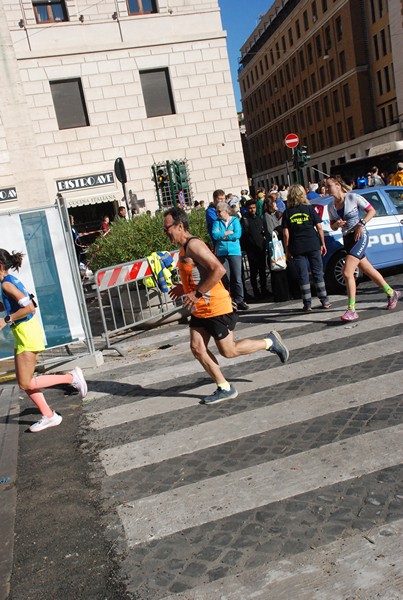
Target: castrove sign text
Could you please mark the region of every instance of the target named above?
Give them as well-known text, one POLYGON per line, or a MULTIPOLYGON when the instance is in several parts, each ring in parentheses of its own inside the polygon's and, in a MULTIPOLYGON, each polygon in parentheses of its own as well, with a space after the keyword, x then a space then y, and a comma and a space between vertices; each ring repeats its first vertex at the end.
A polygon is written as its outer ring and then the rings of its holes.
POLYGON ((82 177, 65 179, 56 181, 58 192, 69 191, 80 189, 89 188, 100 186, 109 185, 114 183, 114 176, 113 172, 104 173, 98 174, 82 177))

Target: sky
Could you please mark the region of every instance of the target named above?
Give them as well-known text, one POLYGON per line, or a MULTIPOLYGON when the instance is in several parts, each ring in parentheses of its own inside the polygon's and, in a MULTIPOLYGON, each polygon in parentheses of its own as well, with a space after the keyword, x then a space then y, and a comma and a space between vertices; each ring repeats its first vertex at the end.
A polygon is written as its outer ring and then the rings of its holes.
POLYGON ((221 16, 224 30, 227 30, 227 44, 237 109, 239 112, 242 108, 240 98, 240 92, 239 85, 237 81, 238 61, 241 54, 239 50, 259 22, 259 15, 264 15, 273 3, 273 0, 218 0, 221 11, 221 16))

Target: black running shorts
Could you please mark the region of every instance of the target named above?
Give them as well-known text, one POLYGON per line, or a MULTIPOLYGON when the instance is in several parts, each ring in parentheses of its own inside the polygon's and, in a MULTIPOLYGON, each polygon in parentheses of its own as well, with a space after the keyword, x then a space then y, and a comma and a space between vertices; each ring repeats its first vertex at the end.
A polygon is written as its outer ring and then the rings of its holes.
POLYGON ((205 318, 199 318, 191 315, 189 324, 190 328, 200 328, 204 329, 216 340, 220 340, 224 339, 228 336, 229 332, 234 330, 237 322, 237 313, 233 312, 233 313, 226 314, 215 317, 205 318))

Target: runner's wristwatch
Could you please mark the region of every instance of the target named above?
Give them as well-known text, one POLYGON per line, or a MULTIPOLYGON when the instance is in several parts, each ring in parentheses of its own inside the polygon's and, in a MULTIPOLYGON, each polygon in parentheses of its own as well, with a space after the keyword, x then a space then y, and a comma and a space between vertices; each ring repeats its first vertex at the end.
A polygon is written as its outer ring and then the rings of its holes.
POLYGON ((12 324, 11 316, 10 315, 6 315, 4 318, 5 323, 9 325, 12 324))
POLYGON ((359 222, 360 223, 365 227, 367 223, 366 222, 362 217, 359 222))
POLYGON ((199 290, 197 288, 194 293, 195 293, 195 297, 199 299, 203 297, 203 293, 199 290))

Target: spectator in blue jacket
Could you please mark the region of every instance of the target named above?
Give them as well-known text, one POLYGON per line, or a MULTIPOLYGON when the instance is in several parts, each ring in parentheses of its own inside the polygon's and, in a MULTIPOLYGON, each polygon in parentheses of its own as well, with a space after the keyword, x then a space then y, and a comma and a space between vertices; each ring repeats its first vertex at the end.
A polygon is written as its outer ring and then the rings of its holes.
POLYGON ((212 230, 212 236, 215 246, 215 252, 218 259, 225 267, 230 284, 231 295, 237 306, 237 310, 248 310, 249 306, 244 302, 244 292, 242 280, 242 253, 240 244, 240 240, 242 233, 242 228, 238 217, 230 215, 230 207, 225 201, 217 203, 216 208, 217 220, 213 223, 212 230))
POLYGON ((213 247, 215 247, 215 241, 212 236, 212 231, 213 225, 217 218, 216 207, 219 202, 226 202, 226 196, 224 190, 218 189, 213 192, 213 202, 209 206, 206 211, 206 223, 208 232, 213 244, 213 247))

